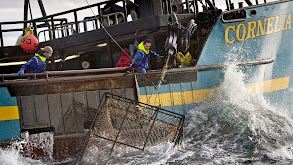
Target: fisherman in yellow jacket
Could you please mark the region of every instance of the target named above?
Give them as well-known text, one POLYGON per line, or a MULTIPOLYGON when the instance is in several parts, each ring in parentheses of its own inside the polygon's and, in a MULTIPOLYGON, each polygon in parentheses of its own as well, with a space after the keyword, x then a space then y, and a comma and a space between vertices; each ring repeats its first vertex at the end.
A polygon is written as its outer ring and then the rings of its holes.
POLYGON ((191 54, 190 54, 188 50, 185 54, 185 56, 182 52, 178 52, 177 57, 179 59, 181 63, 181 65, 183 65, 185 67, 191 66, 192 58, 191 54))

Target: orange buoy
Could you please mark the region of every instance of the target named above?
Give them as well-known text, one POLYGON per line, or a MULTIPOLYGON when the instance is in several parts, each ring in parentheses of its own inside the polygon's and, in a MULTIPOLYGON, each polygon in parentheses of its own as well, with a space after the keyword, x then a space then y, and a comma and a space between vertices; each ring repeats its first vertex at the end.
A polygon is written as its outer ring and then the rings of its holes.
POLYGON ((35 52, 38 48, 39 44, 38 39, 33 35, 31 34, 29 35, 25 38, 21 44, 21 48, 27 53, 31 53, 35 52))

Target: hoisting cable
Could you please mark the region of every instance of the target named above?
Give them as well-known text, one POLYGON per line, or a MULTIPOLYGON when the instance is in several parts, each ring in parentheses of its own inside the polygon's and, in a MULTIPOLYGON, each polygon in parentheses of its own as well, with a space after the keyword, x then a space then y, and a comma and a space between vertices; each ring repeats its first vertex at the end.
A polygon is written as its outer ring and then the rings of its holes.
MULTIPOLYGON (((127 56, 131 58, 130 55, 127 54, 123 49, 112 36, 106 29, 103 24, 103 23, 100 22, 100 21, 96 16, 94 12, 90 6, 88 2, 88 0, 85 1, 87 2, 89 9, 90 7, 90 9, 96 20, 97 20, 101 23, 100 24, 104 30, 107 34, 114 42, 127 56)), ((134 62, 138 65, 135 61, 134 62)))
POLYGON ((168 55, 167 60, 163 68, 161 73, 161 77, 160 77, 158 85, 156 85, 155 89, 153 91, 149 96, 147 100, 147 103, 145 104, 149 104, 151 98, 154 94, 157 89, 157 93, 155 98, 154 105, 155 106, 156 101, 158 93, 159 93, 159 90, 161 85, 164 80, 165 74, 168 67, 168 63, 170 58, 170 55, 168 55))
POLYGON ((150 100, 150 99, 156 90, 157 90, 156 96, 154 102, 154 106, 155 106, 158 94, 159 94, 160 87, 165 77, 166 71, 167 70, 170 57, 171 56, 175 56, 176 53, 177 55, 177 36, 180 29, 182 29, 182 25, 179 23, 177 18, 175 14, 173 13, 169 16, 168 23, 168 28, 169 40, 168 44, 165 49, 167 53, 166 52, 167 56, 168 54, 166 62, 163 68, 162 73, 157 86, 157 89, 154 89, 154 90, 147 100, 147 104, 149 104, 150 100))
POLYGON ((159 93, 160 87, 164 79, 166 73, 167 67, 168 69, 168 64, 170 56, 171 55, 168 55, 166 63, 163 68, 161 77, 160 78, 159 82, 157 86, 157 92, 154 102, 154 107, 156 104, 156 100, 159 93))
MULTIPOLYGON (((112 36, 107 30, 104 26, 96 16, 94 12, 90 6, 88 2, 88 0, 86 0, 87 4, 95 18, 97 20, 101 23, 100 24, 109 37, 110 37, 119 48, 130 58, 131 58, 130 55, 127 54, 123 49, 112 36)), ((156 86, 153 81, 151 81, 151 79, 150 79, 145 75, 147 78, 152 83, 155 88, 156 88, 156 86)), ((137 62, 133 59, 131 60, 135 62, 137 66, 139 66, 137 62)), ((138 32, 137 30, 136 34, 138 32)))

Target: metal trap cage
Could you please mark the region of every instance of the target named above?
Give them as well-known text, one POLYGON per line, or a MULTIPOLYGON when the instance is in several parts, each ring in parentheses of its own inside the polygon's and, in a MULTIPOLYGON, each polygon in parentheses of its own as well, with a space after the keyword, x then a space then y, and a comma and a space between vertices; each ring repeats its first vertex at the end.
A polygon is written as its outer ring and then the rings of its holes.
POLYGON ((106 146, 110 149, 107 150, 110 154, 114 151, 116 147, 121 147, 126 146, 141 150, 143 151, 146 146, 152 146, 168 142, 174 143, 175 145, 179 143, 181 139, 183 131, 184 115, 173 112, 157 107, 109 93, 105 93, 102 98, 97 112, 88 134, 81 156, 90 148, 94 145, 101 148, 106 146))

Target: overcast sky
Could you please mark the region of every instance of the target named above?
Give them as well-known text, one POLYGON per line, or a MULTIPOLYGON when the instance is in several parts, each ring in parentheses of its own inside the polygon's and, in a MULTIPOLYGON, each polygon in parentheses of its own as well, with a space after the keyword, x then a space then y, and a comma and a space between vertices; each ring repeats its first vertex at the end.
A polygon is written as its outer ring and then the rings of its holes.
MULTIPOLYGON (((23 10, 24 6, 24 0, 1 0, 0 5, 0 22, 15 21, 22 21, 24 12, 23 10)), ((43 0, 43 2, 45 9, 47 15, 54 14, 63 11, 73 9, 79 7, 86 6, 87 4, 86 0, 43 0)), ((20 32, 10 32, 4 34, 4 42, 5 46, 9 46, 14 45, 17 38, 20 34, 20 32)), ((30 0, 30 3, 32 8, 33 18, 37 18, 41 16, 41 13, 38 5, 37 0, 30 0)), ((225 9, 225 0, 215 0, 217 7, 224 9, 225 9)), ((105 0, 89 0, 87 1, 91 4, 96 3, 104 1, 105 0)), ((90 10, 84 11, 85 12, 81 14, 84 15, 91 16, 92 14, 90 10)), ((233 5, 237 6, 238 2, 241 2, 245 0, 230 0, 236 4, 233 5)), ((22 26, 20 25, 16 26, 12 28, 22 28, 22 26)), ((1 29, 6 29, 10 27, 5 26, 1 29)), ((263 2, 263 0, 259 0, 259 4, 263 2)), ((250 0, 254 3, 255 3, 255 0, 250 0)), ((266 0, 269 1, 276 1, 274 0, 266 0)), ((30 15, 29 18, 30 20, 30 15)))

